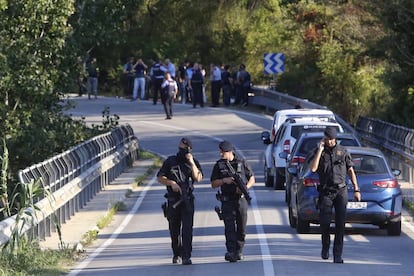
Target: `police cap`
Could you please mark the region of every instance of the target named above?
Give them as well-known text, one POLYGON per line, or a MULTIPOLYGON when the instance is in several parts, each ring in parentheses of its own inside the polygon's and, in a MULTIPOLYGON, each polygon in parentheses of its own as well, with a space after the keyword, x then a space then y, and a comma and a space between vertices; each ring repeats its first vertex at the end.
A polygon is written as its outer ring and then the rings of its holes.
POLYGON ((229 141, 223 140, 225 141, 220 142, 219 147, 222 151, 227 152, 233 151, 233 147, 231 143, 229 141))
POLYGON ((183 144, 188 147, 192 149, 192 144, 191 139, 190 141, 187 137, 183 137, 180 142, 180 144, 183 144))
POLYGON ((335 127, 329 126, 325 128, 324 135, 330 139, 336 139, 337 137, 337 131, 335 127))

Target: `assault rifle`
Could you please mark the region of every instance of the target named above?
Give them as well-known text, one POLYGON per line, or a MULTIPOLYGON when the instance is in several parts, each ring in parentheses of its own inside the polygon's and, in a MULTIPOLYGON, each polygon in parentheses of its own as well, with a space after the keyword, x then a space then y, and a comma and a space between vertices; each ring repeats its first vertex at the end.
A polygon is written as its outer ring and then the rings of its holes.
POLYGON ((246 184, 241 177, 239 172, 236 172, 228 160, 225 161, 226 165, 231 177, 233 177, 235 180, 236 185, 240 190, 243 194, 247 201, 250 206, 251 203, 251 199, 252 199, 247 189, 246 184))
POLYGON ((177 166, 179 175, 178 176, 176 171, 172 169, 171 172, 174 175, 176 183, 179 184, 179 185, 181 189, 181 195, 179 200, 172 205, 172 206, 174 209, 182 203, 184 202, 187 205, 189 197, 188 192, 188 191, 190 187, 184 187, 186 186, 182 178, 181 170, 180 170, 179 166, 177 166))

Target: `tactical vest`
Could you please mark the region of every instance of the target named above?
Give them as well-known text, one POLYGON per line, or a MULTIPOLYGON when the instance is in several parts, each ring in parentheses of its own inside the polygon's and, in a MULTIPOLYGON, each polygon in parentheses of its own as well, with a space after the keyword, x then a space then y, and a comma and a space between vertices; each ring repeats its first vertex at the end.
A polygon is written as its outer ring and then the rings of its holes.
POLYGON ((164 77, 164 73, 161 69, 161 65, 158 63, 157 63, 152 66, 152 73, 153 73, 152 77, 156 79, 162 79, 164 77))
MULTIPOLYGON (((171 156, 169 157, 171 164, 170 170, 167 175, 166 175, 168 179, 174 180, 180 187, 184 191, 189 195, 191 195, 193 191, 194 187, 193 185, 194 181, 192 179, 192 171, 191 166, 187 163, 179 162, 177 156, 171 156)), ((168 196, 178 198, 181 196, 179 192, 174 192, 171 187, 172 186, 167 186, 168 196)))

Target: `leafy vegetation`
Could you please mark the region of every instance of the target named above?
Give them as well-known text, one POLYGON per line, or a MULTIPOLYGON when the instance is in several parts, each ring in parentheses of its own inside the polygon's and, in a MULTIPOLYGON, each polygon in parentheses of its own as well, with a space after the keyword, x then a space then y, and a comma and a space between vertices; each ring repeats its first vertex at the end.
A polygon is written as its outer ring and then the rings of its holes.
MULTIPOLYGON (((19 206, 16 218, 16 226, 12 232, 12 239, 6 244, 2 248, 0 256, 0 275, 61 275, 67 272, 69 267, 82 256, 83 251, 78 249, 77 247, 71 248, 65 245, 61 238, 61 230, 59 225, 55 224, 59 234, 60 242, 59 250, 41 249, 38 242, 30 232, 30 231, 24 235, 21 235, 21 229, 33 226, 37 218, 35 212, 29 212, 26 210, 32 210, 41 211, 34 204, 34 199, 45 194, 49 197, 53 196, 42 188, 40 181, 33 181, 27 185, 20 184, 17 192, 14 193, 14 199, 19 200, 19 204, 12 204, 12 206, 19 206)), ((104 228, 112 221, 113 217, 117 212, 126 210, 127 207, 124 201, 119 201, 109 207, 108 212, 97 221, 96 228, 85 233, 82 237, 80 243, 84 247, 89 245, 97 238, 100 229, 104 228)), ((149 176, 155 167, 160 165, 160 159, 153 154, 142 150, 139 155, 146 159, 153 159, 154 163, 144 174, 145 178, 149 176)), ((3 156, 3 162, 7 156, 3 156)), ((0 211, 6 211, 3 207, 0 211)))

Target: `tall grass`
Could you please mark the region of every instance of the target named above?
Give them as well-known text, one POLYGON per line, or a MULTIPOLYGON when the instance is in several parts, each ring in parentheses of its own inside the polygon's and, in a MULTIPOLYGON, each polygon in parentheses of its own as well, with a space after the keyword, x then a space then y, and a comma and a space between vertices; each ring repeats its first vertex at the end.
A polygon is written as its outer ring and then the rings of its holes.
MULTIPOLYGON (((4 138, 3 140, 3 154, 0 158, 2 163, 1 169, 0 188, 0 211, 5 218, 15 215, 15 223, 12 229, 9 241, 4 244, 1 249, 0 264, 0 275, 33 275, 37 274, 48 275, 61 275, 64 271, 59 264, 60 260, 70 261, 72 258, 72 252, 65 250, 56 251, 48 250, 41 250, 37 240, 33 232, 38 220, 38 214, 41 214, 41 210, 35 205, 35 199, 40 198, 48 198, 51 204, 53 194, 42 186, 40 179, 34 180, 27 184, 18 183, 14 188, 9 198, 7 186, 8 162, 8 151, 4 138)), ((51 215, 58 231, 61 243, 60 225, 58 225, 55 215, 51 215)))

